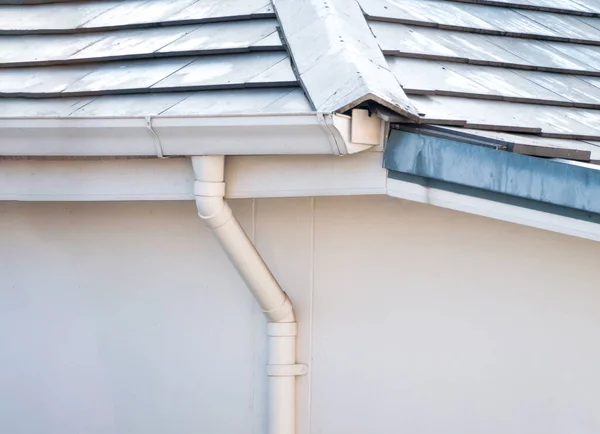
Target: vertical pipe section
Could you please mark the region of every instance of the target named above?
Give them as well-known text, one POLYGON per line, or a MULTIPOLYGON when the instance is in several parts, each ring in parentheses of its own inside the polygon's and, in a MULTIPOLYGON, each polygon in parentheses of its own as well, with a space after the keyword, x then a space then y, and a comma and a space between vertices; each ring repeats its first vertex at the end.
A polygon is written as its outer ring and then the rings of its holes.
POLYGON ((233 215, 231 210, 224 198, 225 193, 224 170, 224 156, 200 156, 191 158, 195 176, 194 189, 198 214, 211 229, 256 300, 269 321, 267 326, 269 351, 267 372, 269 377, 268 398, 268 434, 295 434, 295 376, 304 374, 306 370, 304 365, 296 365, 296 339, 297 329, 292 305, 289 298, 279 285, 243 229, 233 215))
POLYGON ((268 323, 267 328, 269 350, 268 359, 268 373, 269 377, 268 384, 268 434, 292 434, 295 430, 295 393, 289 393, 290 390, 295 390, 295 375, 297 375, 295 362, 297 325, 293 323, 268 323))

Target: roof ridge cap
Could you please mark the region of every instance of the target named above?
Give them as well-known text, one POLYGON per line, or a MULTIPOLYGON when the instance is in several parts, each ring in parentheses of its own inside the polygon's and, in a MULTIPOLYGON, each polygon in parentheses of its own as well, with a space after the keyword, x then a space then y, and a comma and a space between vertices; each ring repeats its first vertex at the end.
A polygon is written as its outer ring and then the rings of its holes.
POLYGON ((344 112, 366 101, 373 101, 382 105, 407 118, 418 120, 419 116, 417 111, 390 70, 375 37, 371 31, 357 0, 272 0, 281 28, 281 33, 293 61, 295 73, 316 111, 325 113, 344 112))

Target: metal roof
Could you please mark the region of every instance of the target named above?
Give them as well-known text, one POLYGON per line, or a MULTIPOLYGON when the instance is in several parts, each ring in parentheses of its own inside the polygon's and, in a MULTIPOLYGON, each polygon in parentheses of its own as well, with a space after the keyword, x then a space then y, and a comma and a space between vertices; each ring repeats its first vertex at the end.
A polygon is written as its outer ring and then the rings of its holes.
POLYGON ((176 115, 214 115, 307 112, 314 111, 299 86, 288 56, 277 31, 278 23, 269 0, 130 0, 122 1, 53 2, 48 4, 8 4, 0 0, 0 117, 100 117, 176 115))
POLYGON ((317 1, 308 2, 256 0, 204 0, 52 1, 34 0, 23 2, 0 0, 0 117, 79 117, 145 115, 216 115, 265 113, 344 112, 367 101, 374 101, 414 121, 419 116, 388 67, 357 2, 342 0, 330 0, 326 6, 317 1))
POLYGON ((146 115, 215 115, 268 113, 343 112, 365 102, 374 102, 402 116, 394 120, 461 127, 472 132, 526 134, 540 146, 593 149, 600 139, 600 3, 596 0, 293 0, 205 0, 12 1, 0 0, 0 117, 88 117, 146 115))
POLYGON ((600 2, 587 0, 358 0, 391 70, 421 114, 423 123, 443 125, 463 126, 463 131, 481 136, 483 131, 489 137, 510 133, 528 134, 526 141, 533 140, 540 146, 595 150, 592 154, 597 157, 596 142, 600 137, 600 2))

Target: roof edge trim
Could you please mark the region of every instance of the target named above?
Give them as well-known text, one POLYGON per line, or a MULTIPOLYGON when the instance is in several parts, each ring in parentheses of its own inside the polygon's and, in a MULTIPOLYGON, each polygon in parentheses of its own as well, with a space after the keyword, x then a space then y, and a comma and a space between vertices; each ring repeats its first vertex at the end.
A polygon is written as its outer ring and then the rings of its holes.
POLYGON ((390 135, 384 157, 384 167, 389 170, 495 193, 581 211, 587 213, 600 214, 600 203, 594 200, 600 193, 600 169, 561 162, 465 143, 455 140, 395 130, 390 135))

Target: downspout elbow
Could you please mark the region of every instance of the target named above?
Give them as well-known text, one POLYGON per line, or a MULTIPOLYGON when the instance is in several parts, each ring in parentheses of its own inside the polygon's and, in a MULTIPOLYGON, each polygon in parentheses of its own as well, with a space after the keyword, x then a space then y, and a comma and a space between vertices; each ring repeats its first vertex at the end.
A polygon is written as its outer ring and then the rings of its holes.
POLYGON ((243 279, 269 321, 274 322, 295 322, 292 303, 288 296, 282 289, 260 256, 255 247, 233 214, 231 209, 225 199, 224 164, 224 156, 203 156, 201 157, 192 157, 193 166, 195 175, 194 191, 199 216, 210 227, 222 246, 225 252, 243 279))

